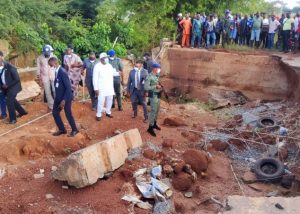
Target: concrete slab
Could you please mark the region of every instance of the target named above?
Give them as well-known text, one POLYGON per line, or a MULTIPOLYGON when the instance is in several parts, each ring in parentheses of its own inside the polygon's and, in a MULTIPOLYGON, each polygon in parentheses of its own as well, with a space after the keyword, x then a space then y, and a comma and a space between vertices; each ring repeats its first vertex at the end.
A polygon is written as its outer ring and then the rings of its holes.
POLYGON ((228 204, 232 209, 228 211, 225 211, 224 214, 271 214, 269 213, 276 214, 295 214, 299 213, 300 207, 300 197, 287 198, 281 197, 256 197, 234 196, 229 196, 228 199, 228 204), (284 209, 280 209, 275 206, 278 202, 282 208, 284 209))
POLYGON ((74 186, 77 188, 81 188, 96 183, 99 178, 103 178, 106 172, 107 173, 115 170, 124 164, 128 156, 128 150, 136 148, 142 146, 142 139, 138 130, 139 129, 133 129, 126 132, 90 146, 71 154, 58 166, 56 171, 52 172, 53 178, 62 181, 67 181, 69 185, 74 186))

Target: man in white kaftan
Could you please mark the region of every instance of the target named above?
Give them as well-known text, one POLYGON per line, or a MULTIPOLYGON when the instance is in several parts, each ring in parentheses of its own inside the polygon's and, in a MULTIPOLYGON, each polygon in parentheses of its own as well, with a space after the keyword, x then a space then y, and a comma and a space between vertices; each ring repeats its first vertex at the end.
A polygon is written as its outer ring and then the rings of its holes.
POLYGON ((100 56, 100 62, 98 63, 94 66, 93 77, 93 84, 96 96, 98 97, 98 101, 96 119, 97 121, 101 121, 102 113, 104 109, 104 103, 106 104, 105 107, 106 116, 110 118, 112 118, 111 111, 113 96, 115 95, 113 81, 114 70, 112 66, 109 63, 108 57, 106 53, 101 53, 100 56))

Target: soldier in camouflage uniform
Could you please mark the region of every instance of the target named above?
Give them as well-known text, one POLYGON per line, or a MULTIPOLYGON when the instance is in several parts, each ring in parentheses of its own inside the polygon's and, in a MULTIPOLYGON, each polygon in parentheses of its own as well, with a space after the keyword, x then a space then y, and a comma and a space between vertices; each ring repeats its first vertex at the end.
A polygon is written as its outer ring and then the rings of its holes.
POLYGON ((149 124, 148 133, 155 137, 156 135, 154 131, 154 129, 161 130, 161 128, 157 126, 157 119, 160 107, 160 98, 162 90, 162 86, 160 85, 159 80, 160 68, 161 68, 160 64, 154 63, 152 66, 152 71, 148 77, 147 78, 144 87, 146 91, 148 91, 149 96, 150 100, 151 110, 149 124))

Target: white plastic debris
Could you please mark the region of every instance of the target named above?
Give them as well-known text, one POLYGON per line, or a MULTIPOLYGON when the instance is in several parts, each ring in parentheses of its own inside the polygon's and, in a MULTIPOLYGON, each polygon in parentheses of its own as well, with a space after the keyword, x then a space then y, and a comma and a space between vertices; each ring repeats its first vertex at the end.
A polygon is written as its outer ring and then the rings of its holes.
POLYGON ((135 177, 135 178, 143 175, 147 172, 147 168, 143 168, 141 169, 140 169, 134 172, 133 177, 135 177))
POLYGON ((126 201, 132 203, 142 209, 149 210, 150 210, 154 207, 148 202, 144 202, 137 198, 139 197, 132 195, 126 195, 121 199, 126 201))

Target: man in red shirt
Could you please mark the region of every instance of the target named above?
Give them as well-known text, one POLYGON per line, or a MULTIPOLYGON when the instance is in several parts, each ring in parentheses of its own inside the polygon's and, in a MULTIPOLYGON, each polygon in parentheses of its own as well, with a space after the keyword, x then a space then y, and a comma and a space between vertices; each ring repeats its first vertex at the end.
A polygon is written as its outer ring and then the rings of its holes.
POLYGON ((190 47, 190 37, 192 25, 191 20, 188 14, 187 14, 185 18, 186 19, 184 19, 180 22, 180 26, 181 25, 183 29, 182 42, 182 47, 190 47))

